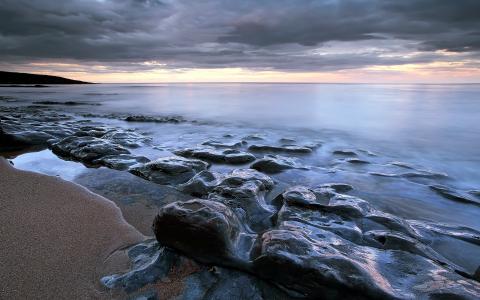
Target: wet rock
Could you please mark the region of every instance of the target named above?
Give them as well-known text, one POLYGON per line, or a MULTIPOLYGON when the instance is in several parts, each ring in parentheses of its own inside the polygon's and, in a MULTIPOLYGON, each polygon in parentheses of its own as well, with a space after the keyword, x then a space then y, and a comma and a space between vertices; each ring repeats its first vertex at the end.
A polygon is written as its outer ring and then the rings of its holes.
POLYGON ((360 149, 358 149, 358 151, 372 157, 378 156, 377 154, 368 150, 360 149))
POLYGON ((132 262, 132 266, 130 271, 126 273, 106 276, 101 279, 102 284, 110 289, 121 289, 128 293, 133 292, 149 284, 152 284, 166 277, 173 266, 178 265, 180 258, 179 256, 170 250, 160 246, 159 244, 152 240, 135 245, 128 250, 128 255, 132 262))
POLYGON ((130 153, 128 150, 119 145, 117 145, 105 140, 89 136, 82 137, 72 136, 63 139, 50 145, 51 151, 60 156, 84 162, 92 162, 106 156, 113 156, 130 153))
POLYGON ((141 142, 146 142, 151 140, 149 139, 144 136, 133 131, 124 131, 112 130, 102 135, 103 140, 104 139, 109 140, 114 142, 120 145, 131 148, 137 148, 141 146, 141 142))
POLYGON ((203 266, 173 251, 162 246, 155 240, 148 240, 131 247, 127 252, 132 265, 128 271, 123 274, 117 274, 106 276, 101 279, 103 285, 114 292, 119 289, 127 293, 129 299, 158 299, 158 289, 163 291, 159 294, 163 297, 171 296, 161 289, 165 285, 179 287, 175 291, 175 299, 193 300, 212 299, 245 299, 266 300, 293 299, 274 286, 252 275, 236 270, 219 267, 203 266))
POLYGON ((296 161, 291 158, 289 158, 277 155, 267 155, 257 161, 251 165, 251 168, 262 172, 269 173, 277 173, 287 169, 297 168, 301 168, 296 162, 296 161))
POLYGON ((346 159, 345 161, 352 164, 368 164, 371 162, 368 162, 368 161, 356 158, 348 158, 350 159, 346 159))
POLYGON ((248 135, 244 137, 243 136, 243 140, 247 141, 251 140, 249 141, 257 141, 264 140, 264 137, 262 135, 258 134, 251 134, 249 135, 248 135))
POLYGON ((238 238, 240 232, 241 226, 239 221, 235 214, 226 206, 218 202, 207 200, 194 199, 186 202, 175 202, 162 207, 154 221, 153 228, 156 237, 160 244, 173 248, 204 263, 220 262, 224 264, 229 262, 224 260, 234 260, 235 255, 235 244, 238 238))
POLYGON ((475 230, 464 226, 454 226, 445 224, 441 224, 422 222, 413 220, 409 220, 408 224, 417 235, 420 231, 422 237, 426 236, 439 235, 439 236, 452 238, 460 240, 476 245, 480 246, 480 231, 475 230))
POLYGON ((420 241, 401 233, 384 230, 373 230, 367 232, 363 235, 366 245, 383 249, 397 250, 404 251, 414 254, 419 255, 432 260, 441 262, 447 260, 432 249, 426 245, 422 244, 420 241))
POLYGON ((278 152, 302 154, 307 154, 312 152, 312 149, 307 147, 291 145, 281 146, 265 145, 256 144, 249 146, 249 150, 253 151, 262 152, 278 152))
POLYGON ((215 271, 203 270, 190 276, 185 280, 184 289, 177 299, 188 300, 204 300, 208 299, 212 300, 235 299, 266 300, 287 300, 298 299, 286 294, 271 284, 269 284, 257 277, 231 269, 215 267, 215 271))
POLYGON ((394 161, 389 164, 406 169, 415 170, 417 169, 412 165, 408 163, 398 161, 394 161))
POLYGON ((383 250, 357 245, 341 238, 332 232, 292 223, 283 225, 278 229, 265 232, 258 243, 257 255, 253 261, 255 272, 264 278, 270 279, 289 288, 303 293, 306 298, 313 299, 342 299, 356 297, 368 299, 373 298, 379 299, 444 297, 448 295, 452 297, 472 299, 476 298, 480 292, 480 286, 467 280, 455 273, 450 271, 423 257, 406 252, 394 250, 383 250))
POLYGON ((448 178, 448 175, 444 173, 430 171, 426 170, 421 170, 423 171, 413 172, 401 174, 401 177, 410 178, 418 178, 437 179, 443 179, 448 178))
MULTIPOLYGON (((242 196, 244 195, 248 197, 252 196, 251 192, 246 192, 242 191, 242 187, 246 184, 250 186, 250 182, 253 183, 257 186, 259 190, 268 190, 272 188, 274 184, 273 180, 268 176, 261 173, 255 170, 249 169, 237 169, 226 175, 224 179, 220 183, 219 187, 224 187, 223 192, 230 191, 227 193, 235 195, 242 196)), ((245 189, 250 190, 249 186, 245 189)))
POLYGON ((285 203, 278 213, 276 224, 281 227, 282 226, 296 224, 296 226, 308 226, 313 229, 317 228, 334 233, 340 237, 355 243, 360 244, 363 242, 364 238, 361 224, 357 224, 356 220, 351 218, 342 216, 326 210, 319 206, 309 206, 299 205, 296 203, 285 203))
POLYGON ((138 156, 127 154, 121 154, 119 155, 110 155, 102 157, 91 162, 93 163, 102 165, 112 169, 119 170, 126 170, 130 167, 139 164, 143 164, 151 161, 147 158, 142 156, 138 156))
POLYGON ((329 209, 327 210, 336 213, 334 214, 355 218, 364 217, 371 209, 370 205, 365 200, 355 197, 347 195, 341 194, 337 194, 331 198, 328 204, 328 206, 324 207, 329 209))
POLYGON ((75 101, 67 101, 63 102, 59 101, 51 101, 45 100, 47 101, 38 101, 32 102, 36 104, 47 105, 58 105, 73 106, 88 105, 95 106, 99 106, 102 104, 98 103, 83 102, 75 101))
POLYGON ((129 169, 129 172, 136 175, 159 184, 181 184, 186 182, 198 173, 208 168, 208 164, 200 160, 183 158, 183 157, 172 156, 170 157, 163 157, 140 166, 135 166, 129 169))
POLYGON ((455 201, 465 203, 472 204, 480 206, 480 201, 472 197, 467 193, 459 191, 454 190, 448 187, 439 185, 431 185, 430 188, 431 189, 446 198, 455 201))
POLYGON ((316 195, 309 189, 305 187, 301 186, 296 186, 288 188, 282 195, 287 204, 302 205, 313 205, 318 204, 317 201, 316 195))
POLYGON ((246 143, 242 141, 238 142, 224 142, 213 140, 209 140, 202 143, 202 145, 204 145, 211 146, 217 148, 237 148, 241 147, 246 144, 246 143))
POLYGON ((335 155, 348 156, 357 156, 357 153, 355 151, 351 150, 341 149, 343 150, 337 150, 333 151, 334 156, 335 155))
POLYGON ((480 282, 480 265, 476 270, 474 274, 473 273, 473 277, 476 281, 480 282))
POLYGON ((417 172, 399 173, 401 174, 393 173, 371 172, 369 172, 370 175, 382 177, 396 177, 410 179, 443 179, 448 177, 448 175, 444 173, 439 173, 428 171, 415 171, 417 172))
POLYGON ((219 185, 224 176, 219 173, 213 172, 207 171, 209 170, 204 170, 197 174, 191 179, 187 182, 183 184, 178 186, 178 189, 193 196, 199 197, 206 196, 217 186, 219 185))
POLYGON ((143 122, 164 123, 181 123, 186 121, 181 117, 177 116, 170 116, 156 117, 152 116, 136 115, 132 115, 124 118, 125 121, 130 122, 143 122))
POLYGON ((19 132, 12 134, 6 133, 0 126, 0 151, 16 151, 35 146, 40 146, 47 147, 47 141, 54 138, 52 135, 42 132, 32 131, 28 130, 19 132))
POLYGON ((321 185, 317 188, 330 188, 334 190, 335 192, 340 193, 344 193, 353 190, 353 188, 351 185, 343 183, 326 183, 321 185))
POLYGON ((200 159, 215 162, 233 164, 241 164, 251 162, 255 160, 255 158, 252 154, 233 149, 218 150, 214 148, 210 147, 199 147, 195 148, 189 148, 181 150, 174 151, 174 153, 180 156, 200 159))
POLYGON ((252 230, 257 231, 262 230, 271 226, 271 218, 274 213, 271 207, 265 201, 265 193, 273 188, 274 183, 271 178, 253 169, 237 169, 226 175, 220 183, 213 189, 208 198, 215 201, 223 203, 228 206, 237 213, 244 223, 248 225, 252 230))
POLYGON ((355 290, 365 292, 370 296, 385 297, 390 298, 388 291, 383 290, 380 282, 375 282, 376 278, 371 275, 365 267, 345 257, 331 245, 337 239, 330 233, 325 231, 321 239, 313 241, 300 231, 288 230, 271 230, 262 235, 260 244, 259 255, 254 261, 254 270, 264 277, 278 282, 287 287, 301 292, 309 299, 321 298, 326 299, 340 299, 347 296, 355 290))
POLYGON ((291 138, 282 138, 278 140, 280 141, 279 142, 283 144, 292 144, 296 143, 296 140, 295 140, 291 138))
POLYGON ((231 164, 242 164, 254 161, 256 158, 255 156, 249 153, 231 149, 229 149, 222 152, 225 156, 225 162, 231 164))
POLYGON ((108 128, 99 126, 82 126, 73 134, 76 136, 82 137, 87 136, 95 137, 99 138, 111 131, 108 128))

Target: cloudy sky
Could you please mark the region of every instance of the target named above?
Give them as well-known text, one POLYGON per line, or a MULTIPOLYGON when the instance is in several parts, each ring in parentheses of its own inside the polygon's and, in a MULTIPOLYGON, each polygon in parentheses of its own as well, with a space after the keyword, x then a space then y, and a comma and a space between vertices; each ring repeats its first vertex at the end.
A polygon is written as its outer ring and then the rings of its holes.
POLYGON ((0 0, 0 69, 4 70, 52 74, 99 82, 222 81, 356 82, 480 82, 480 0, 202 0, 0 0))

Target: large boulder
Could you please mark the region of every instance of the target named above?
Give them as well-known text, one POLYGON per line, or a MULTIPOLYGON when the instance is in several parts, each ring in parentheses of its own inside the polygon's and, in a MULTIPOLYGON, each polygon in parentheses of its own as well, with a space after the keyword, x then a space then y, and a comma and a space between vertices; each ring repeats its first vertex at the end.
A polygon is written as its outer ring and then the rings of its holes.
POLYGON ((207 263, 221 262, 222 264, 227 263, 236 256, 235 249, 235 245, 240 232, 241 226, 239 221, 235 214, 226 206, 221 203, 208 200, 195 199, 184 202, 174 202, 163 207, 159 210, 158 214, 153 223, 153 230, 159 243, 177 250, 200 261, 207 263))

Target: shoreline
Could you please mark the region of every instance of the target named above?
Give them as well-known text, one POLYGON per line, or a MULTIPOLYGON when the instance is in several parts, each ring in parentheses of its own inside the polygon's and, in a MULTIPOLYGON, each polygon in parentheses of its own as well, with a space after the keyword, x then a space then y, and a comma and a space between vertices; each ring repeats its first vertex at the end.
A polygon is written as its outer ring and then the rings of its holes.
POLYGON ((51 176, 16 169, 5 159, 0 156, 0 217, 2 221, 0 255, 0 279, 2 283, 0 298, 10 299, 27 298, 59 299, 78 298, 109 298, 109 292, 101 286, 99 279, 104 275, 128 266, 123 249, 128 246, 144 240, 144 236, 124 220, 121 210, 112 201, 91 192, 82 186, 51 176))

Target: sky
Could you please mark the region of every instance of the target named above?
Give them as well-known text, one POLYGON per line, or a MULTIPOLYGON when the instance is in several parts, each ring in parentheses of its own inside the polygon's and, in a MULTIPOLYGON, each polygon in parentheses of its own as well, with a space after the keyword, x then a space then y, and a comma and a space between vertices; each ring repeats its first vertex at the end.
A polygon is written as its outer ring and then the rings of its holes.
POLYGON ((95 82, 332 82, 358 83, 467 83, 480 82, 480 0, 176 0, 0 0, 0 70, 48 74, 95 82))

